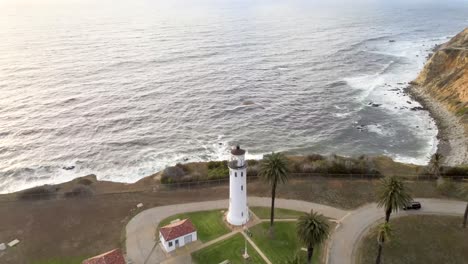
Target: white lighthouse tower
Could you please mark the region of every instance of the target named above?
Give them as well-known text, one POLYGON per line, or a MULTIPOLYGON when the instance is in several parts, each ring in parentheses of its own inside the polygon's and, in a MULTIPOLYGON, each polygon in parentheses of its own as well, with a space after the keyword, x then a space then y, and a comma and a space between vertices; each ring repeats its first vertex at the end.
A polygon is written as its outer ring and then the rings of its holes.
POLYGON ((227 216, 227 220, 231 225, 238 226, 243 225, 247 223, 249 219, 249 211, 247 205, 247 188, 246 184, 247 170, 247 166, 245 160, 245 150, 241 149, 239 145, 231 150, 231 160, 228 164, 229 168, 230 180, 230 185, 229 208, 227 216))

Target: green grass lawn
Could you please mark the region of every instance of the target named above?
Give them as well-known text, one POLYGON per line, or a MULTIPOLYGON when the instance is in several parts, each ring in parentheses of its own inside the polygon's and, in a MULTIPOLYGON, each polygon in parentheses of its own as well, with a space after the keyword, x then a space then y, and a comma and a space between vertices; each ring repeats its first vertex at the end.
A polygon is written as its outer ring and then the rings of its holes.
MULTIPOLYGON (((229 260, 231 264, 243 264, 245 263, 243 258, 242 255, 244 251, 245 243, 244 237, 240 234, 233 235, 234 236, 203 249, 192 253, 192 259, 195 263, 200 264, 217 264, 225 260, 229 260)), ((250 255, 250 259, 246 263, 265 263, 263 260, 248 242, 248 254, 250 255)))
MULTIPOLYGON (((304 212, 302 212, 291 210, 279 208, 275 208, 275 219, 296 219, 300 216, 304 214, 304 212)), ((250 209, 255 215, 261 219, 270 219, 270 208, 268 207, 251 207, 250 209)))
POLYGON ((187 213, 180 214, 172 216, 161 221, 159 227, 169 224, 172 220, 189 218, 195 226, 197 230, 198 239, 203 242, 207 242, 225 234, 231 231, 229 229, 223 221, 223 215, 222 210, 214 210, 212 211, 203 211, 187 213))
MULTIPOLYGON (((249 229, 252 233, 252 239, 254 242, 272 263, 281 263, 291 258, 298 253, 306 257, 306 252, 301 250, 302 246, 297 237, 296 232, 296 222, 275 222, 274 226, 275 226, 274 238, 270 238, 268 231, 269 229, 269 222, 263 222, 249 229)), ((319 246, 319 248, 314 249, 313 263, 319 263, 321 251, 319 246)))
MULTIPOLYGON (((389 264, 410 264, 421 263, 428 264, 432 263, 437 264, 445 263, 456 264, 468 263, 468 229, 461 229, 462 217, 448 216, 438 216, 423 215, 419 216, 408 216, 391 219, 390 223, 393 230, 393 239, 384 245, 382 263, 389 264)), ((377 253, 376 232, 374 227, 363 240, 358 251, 357 259, 357 263, 361 264, 374 263, 377 253)))

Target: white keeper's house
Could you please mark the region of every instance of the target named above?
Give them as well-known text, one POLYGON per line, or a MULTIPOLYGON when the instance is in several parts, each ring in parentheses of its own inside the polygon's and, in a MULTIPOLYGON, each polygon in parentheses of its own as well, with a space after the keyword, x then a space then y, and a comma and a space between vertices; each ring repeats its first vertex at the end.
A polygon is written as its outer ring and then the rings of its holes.
POLYGON ((197 240, 197 232, 195 227, 192 222, 188 219, 182 219, 184 220, 179 220, 171 223, 171 224, 164 226, 159 229, 159 234, 160 240, 162 247, 166 252, 170 252, 174 250, 187 244, 197 240))

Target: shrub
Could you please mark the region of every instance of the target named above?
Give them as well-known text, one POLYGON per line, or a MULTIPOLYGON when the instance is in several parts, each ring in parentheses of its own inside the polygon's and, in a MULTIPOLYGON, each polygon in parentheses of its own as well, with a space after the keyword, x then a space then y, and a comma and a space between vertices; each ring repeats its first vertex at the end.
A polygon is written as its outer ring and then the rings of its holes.
POLYGON ((326 158, 324 156, 317 154, 309 154, 311 155, 307 155, 306 157, 309 162, 319 161, 321 160, 325 160, 326 158))
POLYGON ((213 179, 224 178, 228 176, 229 174, 229 170, 228 166, 227 161, 212 161, 208 162, 208 179, 213 179))
POLYGON ((468 107, 464 107, 460 109, 455 113, 459 116, 462 116, 466 114, 468 114, 468 107))
POLYGON ((467 176, 468 174, 468 166, 459 166, 457 167, 450 167, 444 168, 444 170, 443 175, 452 176, 467 176))
POLYGON ((259 164, 261 162, 258 160, 247 160, 248 167, 249 166, 255 166, 259 164))
POLYGON ((455 194, 457 191, 455 185, 451 179, 438 179, 436 185, 437 183, 437 191, 441 194, 445 196, 447 196, 455 194))
POLYGON ((83 178, 84 179, 79 179, 77 183, 83 185, 88 185, 86 186, 93 184, 93 181, 89 179, 83 178))
POLYGON ((251 165, 250 162, 247 168, 247 175, 250 176, 258 176, 260 169, 260 165, 258 163, 254 165, 251 165))
POLYGON ((307 164, 303 164, 302 167, 301 172, 306 173, 313 173, 314 171, 314 166, 311 164, 305 163, 307 164))
POLYGON ((93 195, 94 193, 94 192, 91 188, 91 187, 84 185, 80 185, 75 187, 70 191, 65 193, 64 195, 66 198, 83 197, 88 197, 93 195))
POLYGON ((344 174, 348 173, 348 170, 345 164, 339 161, 333 161, 328 167, 328 173, 333 174, 344 174))
POLYGON ((161 176, 161 183, 167 184, 165 183, 171 183, 179 181, 180 179, 186 175, 186 172, 182 164, 176 164, 176 166, 167 167, 163 172, 161 176))
POLYGON ((22 200, 35 200, 50 199, 55 197, 57 193, 60 188, 53 186, 46 185, 37 187, 25 190, 21 192, 18 194, 18 198, 22 200))

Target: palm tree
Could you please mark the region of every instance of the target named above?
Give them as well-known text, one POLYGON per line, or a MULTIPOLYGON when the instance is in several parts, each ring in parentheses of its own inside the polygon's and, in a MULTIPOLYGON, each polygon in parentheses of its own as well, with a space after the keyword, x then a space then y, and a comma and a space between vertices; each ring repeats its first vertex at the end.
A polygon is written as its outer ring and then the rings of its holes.
MULTIPOLYGON (((468 201, 468 184, 462 184, 462 186, 460 186, 460 193, 463 198, 468 201)), ((464 215, 462 227, 465 228, 466 228, 468 215, 468 203, 467 203, 464 215)))
POLYGON ((297 254, 293 257, 283 262, 283 264, 303 264, 303 260, 299 253, 297 254))
POLYGON ((439 153, 436 153, 432 155, 430 160, 429 163, 429 171, 439 179, 441 176, 441 167, 443 156, 443 155, 439 153))
POLYGON ((401 180, 394 176, 392 177, 387 177, 382 179, 381 184, 378 190, 378 207, 384 207, 385 211, 385 220, 388 224, 390 217, 391 213, 398 210, 403 208, 412 201, 412 199, 408 191, 401 180))
POLYGON ((287 181, 288 171, 287 161, 284 155, 280 153, 273 153, 266 155, 262 161, 259 174, 268 182, 271 184, 271 205, 270 228, 270 234, 273 234, 274 214, 275 202, 276 190, 278 183, 284 183, 287 181))
POLYGON ((392 231, 389 223, 385 222, 385 223, 379 225, 377 231, 377 232, 378 252, 376 260, 376 264, 380 264, 381 262, 381 258, 383 246, 384 243, 390 239, 391 235, 391 231, 392 231))
POLYGON ((317 246, 323 242, 328 238, 330 226, 328 220, 322 215, 312 211, 303 215, 299 217, 297 224, 297 234, 299 239, 307 248, 307 263, 311 264, 313 253, 314 247, 317 246))

